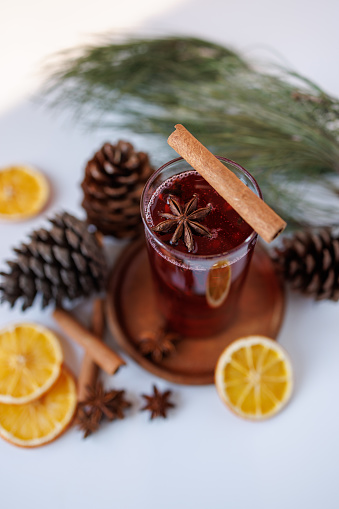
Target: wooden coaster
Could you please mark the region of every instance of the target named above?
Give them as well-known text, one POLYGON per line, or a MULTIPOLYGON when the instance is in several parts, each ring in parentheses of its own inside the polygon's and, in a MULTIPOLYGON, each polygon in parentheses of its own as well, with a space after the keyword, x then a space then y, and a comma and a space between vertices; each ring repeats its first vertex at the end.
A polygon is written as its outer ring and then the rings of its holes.
POLYGON ((161 325, 162 319, 157 310, 146 247, 144 241, 137 241, 127 246, 120 256, 110 277, 106 303, 109 327, 117 343, 140 365, 154 374, 175 383, 197 385, 214 383, 214 370, 218 357, 227 345, 233 340, 243 336, 259 334, 275 339, 279 331, 283 319, 285 299, 284 292, 268 254, 260 245, 256 246, 236 317, 233 323, 224 331, 216 336, 205 338, 184 338, 176 344, 176 351, 169 357, 164 359, 158 364, 143 356, 139 351, 140 336, 144 332, 155 329, 161 325))

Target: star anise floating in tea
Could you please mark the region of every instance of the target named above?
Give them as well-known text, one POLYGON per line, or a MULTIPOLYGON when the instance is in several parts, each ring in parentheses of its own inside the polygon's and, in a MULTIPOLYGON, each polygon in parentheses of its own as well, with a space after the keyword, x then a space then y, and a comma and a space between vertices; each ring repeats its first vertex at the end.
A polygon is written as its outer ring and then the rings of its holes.
POLYGON ((132 405, 124 397, 125 391, 121 390, 119 391, 115 390, 105 391, 102 382, 97 382, 95 386, 88 388, 88 395, 86 399, 78 404, 76 423, 83 432, 84 430, 84 439, 90 434, 97 430, 102 420, 105 418, 111 421, 124 418, 124 411, 132 405))
POLYGON ((198 201, 198 195, 194 194, 192 198, 182 207, 176 197, 170 196, 168 199, 168 204, 172 213, 161 213, 160 216, 166 219, 151 229, 155 232, 167 233, 176 228, 170 241, 171 244, 176 244, 181 237, 183 237, 183 241, 189 252, 193 251, 194 247, 193 233, 205 236, 211 236, 211 234, 207 227, 201 225, 198 221, 204 220, 213 208, 210 204, 203 208, 197 209, 198 201))
POLYGON ((167 418, 167 412, 169 408, 174 408, 175 406, 171 401, 170 403, 169 398, 172 393, 169 389, 163 393, 160 392, 154 384, 153 389, 153 394, 149 396, 143 394, 142 396, 147 402, 145 406, 140 410, 143 411, 147 410, 151 412, 150 420, 159 417, 167 418))
POLYGON ((149 357, 155 362, 161 362, 163 358, 169 356, 175 352, 175 343, 180 340, 180 336, 173 332, 167 331, 162 329, 157 331, 147 331, 143 333, 140 338, 139 349, 142 355, 149 357))

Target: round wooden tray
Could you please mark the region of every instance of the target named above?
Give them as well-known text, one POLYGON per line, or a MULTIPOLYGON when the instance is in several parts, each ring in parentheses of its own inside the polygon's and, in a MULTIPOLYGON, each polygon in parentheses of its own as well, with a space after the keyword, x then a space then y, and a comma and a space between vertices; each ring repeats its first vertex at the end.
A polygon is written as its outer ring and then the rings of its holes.
POLYGON ((137 241, 127 246, 120 256, 110 277, 106 303, 109 327, 117 343, 140 365, 154 374, 175 383, 196 385, 211 384, 214 380, 214 370, 218 357, 226 346, 236 338, 254 334, 261 334, 275 339, 279 331, 284 313, 285 301, 283 288, 275 272, 271 261, 267 253, 260 245, 256 247, 235 320, 226 330, 216 336, 205 338, 184 338, 176 344, 176 352, 158 364, 142 355, 139 350, 140 337, 143 332, 155 329, 162 324, 162 319, 157 310, 146 247, 144 241, 137 241))

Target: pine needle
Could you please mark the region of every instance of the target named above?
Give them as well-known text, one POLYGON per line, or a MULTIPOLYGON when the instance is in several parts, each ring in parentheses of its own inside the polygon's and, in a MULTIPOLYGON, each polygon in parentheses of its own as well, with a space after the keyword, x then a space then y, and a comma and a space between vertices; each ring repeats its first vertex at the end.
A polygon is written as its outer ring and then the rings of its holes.
POLYGON ((329 95, 308 79, 292 71, 271 66, 269 70, 263 72, 229 49, 207 41, 188 37, 168 37, 156 39, 132 39, 122 42, 107 40, 97 45, 76 49, 63 54, 49 75, 43 94, 53 106, 72 107, 78 118, 94 127, 108 128, 117 127, 154 137, 160 135, 167 138, 176 123, 182 123, 204 144, 217 154, 226 156, 247 168, 257 179, 266 200, 286 219, 299 226, 328 226, 338 224, 339 210, 339 101, 329 95))

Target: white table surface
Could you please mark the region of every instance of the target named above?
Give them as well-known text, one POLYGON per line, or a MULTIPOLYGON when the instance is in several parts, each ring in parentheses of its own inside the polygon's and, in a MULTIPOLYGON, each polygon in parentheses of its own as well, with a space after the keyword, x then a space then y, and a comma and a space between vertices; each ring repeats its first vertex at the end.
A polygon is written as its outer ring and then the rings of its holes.
MULTIPOLYGON (((339 446, 338 363, 339 355, 338 304, 328 302, 318 303, 293 295, 288 295, 286 316, 278 339, 292 356, 296 381, 293 399, 285 410, 273 419, 259 424, 244 421, 231 414, 220 401, 213 386, 191 387, 176 385, 154 377, 127 358, 128 365, 114 377, 105 377, 107 387, 124 388, 135 405, 125 420, 103 426, 99 432, 84 441, 75 428, 51 445, 36 450, 22 450, 0 440, 0 506, 8 509, 25 507, 38 509, 110 507, 120 509, 167 509, 282 508, 335 509, 339 508, 338 468, 339 446), (147 413, 138 412, 141 406, 140 393, 150 393, 153 382, 163 389, 172 388, 176 408, 167 419, 149 422, 147 413)), ((0 7, 0 165, 26 161, 42 169, 53 182, 54 199, 44 216, 13 225, 0 225, 0 267, 4 268, 4 260, 12 256, 11 251, 32 229, 46 223, 45 217, 63 208, 82 217, 80 184, 86 160, 107 140, 118 141, 120 132, 86 133, 65 115, 57 115, 33 103, 28 97, 41 81, 40 64, 42 58, 54 51, 91 39, 90 34, 116 28, 153 34, 180 33, 215 39, 251 55, 271 56, 275 52, 298 70, 316 81, 331 93, 339 95, 338 49, 339 37, 338 29, 339 5, 335 0, 325 0, 321 3, 287 0, 278 4, 265 0, 232 2, 228 0, 163 0, 157 3, 153 0, 116 2, 104 0, 88 3, 77 0, 40 1, 5 0, 0 7)), ((49 311, 42 312, 36 305, 23 315, 18 308, 12 311, 4 304, 0 310, 0 326, 25 319, 54 326, 49 311)), ((82 351, 67 339, 63 339, 66 359, 75 372, 79 371, 82 351)), ((108 245, 113 258, 122 247, 114 241, 108 245)), ((145 144, 139 136, 130 135, 130 139, 141 149, 145 144)))

